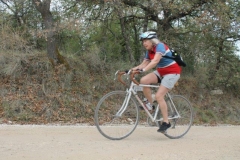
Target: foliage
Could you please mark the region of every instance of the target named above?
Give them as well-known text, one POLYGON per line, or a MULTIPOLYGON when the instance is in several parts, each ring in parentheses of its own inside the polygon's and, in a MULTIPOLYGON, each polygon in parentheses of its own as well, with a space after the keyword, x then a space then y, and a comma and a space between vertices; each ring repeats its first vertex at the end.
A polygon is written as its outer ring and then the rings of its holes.
MULTIPOLYGON (((188 81, 193 85, 185 86, 185 94, 189 94, 198 100, 202 97, 207 97, 210 90, 217 88, 234 97, 239 97, 240 84, 239 80, 240 68, 240 59, 234 54, 236 50, 235 43, 240 40, 239 30, 240 26, 240 2, 233 0, 210 0, 158 1, 154 0, 144 1, 130 1, 126 0, 114 1, 73 1, 67 0, 51 1, 51 6, 49 11, 52 19, 52 29, 46 30, 46 20, 43 24, 42 16, 34 7, 33 1, 6 1, 0 0, 1 11, 0 28, 0 49, 2 53, 10 54, 11 58, 5 55, 1 57, 0 63, 3 65, 0 73, 4 83, 11 85, 2 89, 4 97, 8 91, 12 99, 2 101, 2 110, 9 109, 8 117, 13 117, 22 113, 21 119, 32 119, 36 116, 43 115, 49 120, 53 120, 53 114, 58 114, 66 110, 65 106, 71 104, 74 89, 78 94, 73 101, 79 101, 82 108, 75 104, 70 107, 69 111, 76 108, 76 117, 83 117, 82 111, 88 115, 94 110, 85 107, 91 105, 90 101, 101 95, 103 90, 110 90, 114 87, 107 88, 114 84, 110 79, 112 73, 118 69, 127 69, 141 62, 145 52, 138 39, 139 33, 148 30, 153 30, 157 32, 160 39, 181 53, 187 65, 183 70, 182 79, 188 81), (66 71, 67 64, 64 68, 60 65, 52 68, 49 61, 42 54, 47 47, 51 47, 48 35, 49 31, 53 32, 57 47, 54 51, 59 51, 57 55, 70 63, 70 71, 66 71), (39 94, 48 101, 43 105, 42 99, 37 101, 31 99, 26 99, 24 89, 34 88, 34 94, 39 89, 32 87, 33 82, 44 89, 39 94), (32 101, 37 105, 33 112, 25 111, 25 105, 32 101), (20 92, 16 86, 23 85, 20 92), (86 73, 95 74, 86 76, 90 79, 85 79, 86 73), (195 92, 201 92, 201 96, 197 96, 195 92), (18 95, 23 99, 14 97, 18 95), (93 91, 91 86, 96 86, 93 91), (199 86, 204 86, 205 91, 199 86), (27 117, 25 113, 31 113, 27 117), (81 99, 80 95, 86 99, 81 99), (14 105, 19 107, 10 107, 14 105), (23 81, 19 82, 22 77, 23 81)), ((209 122, 208 117, 214 117, 214 111, 202 111, 200 102, 196 105, 204 122, 209 122)), ((222 103, 215 97, 214 104, 222 105, 222 103)), ((213 103, 209 99, 208 103, 213 103)))
POLYGON ((28 44, 28 42, 25 38, 25 33, 20 30, 19 28, 13 29, 8 25, 2 25, 2 27, 0 33, 0 38, 1 36, 0 43, 0 49, 3 50, 8 50, 8 49, 17 51, 22 50, 29 52, 32 47, 32 46, 28 44))
MULTIPOLYGON (((88 52, 84 53, 80 56, 70 55, 66 58, 72 70, 67 71, 63 65, 53 69, 47 57, 44 53, 35 52, 31 54, 17 53, 6 54, 1 52, 0 56, 2 57, 0 63, 2 67, 0 71, 0 92, 1 96, 0 103, 0 123, 4 123, 10 121, 14 123, 33 123, 37 124, 56 123, 84 123, 93 124, 93 114, 97 103, 102 96, 110 91, 117 90, 125 90, 124 86, 118 82, 113 80, 115 71, 118 70, 124 70, 132 67, 133 65, 120 60, 107 63, 100 59, 99 55, 94 52, 99 49, 95 47, 88 52)), ((207 83, 207 76, 201 73, 205 73, 206 66, 198 69, 199 73, 195 77, 191 76, 182 76, 178 85, 171 92, 175 94, 181 94, 187 97, 192 104, 195 110, 195 123, 199 124, 206 123, 216 124, 217 123, 228 123, 237 124, 239 121, 239 115, 240 111, 238 107, 240 103, 239 99, 239 95, 235 95, 231 92, 224 90, 224 95, 211 95, 207 83)), ((143 115, 140 115, 143 121, 147 118, 143 115)))

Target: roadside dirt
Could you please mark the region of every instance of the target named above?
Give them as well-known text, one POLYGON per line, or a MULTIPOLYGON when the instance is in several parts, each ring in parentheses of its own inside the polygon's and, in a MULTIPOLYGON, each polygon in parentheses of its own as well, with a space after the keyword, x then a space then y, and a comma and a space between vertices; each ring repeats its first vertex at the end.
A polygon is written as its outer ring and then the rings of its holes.
POLYGON ((215 127, 193 126, 190 130, 187 135, 180 139, 172 140, 159 133, 155 132, 157 128, 152 127, 138 126, 134 133, 124 140, 116 141, 108 140, 101 135, 94 126, 75 126, 33 125, 0 125, 0 160, 46 160, 50 159, 57 160, 121 160, 155 160, 159 159, 164 160, 240 160, 240 126, 219 126, 215 127))

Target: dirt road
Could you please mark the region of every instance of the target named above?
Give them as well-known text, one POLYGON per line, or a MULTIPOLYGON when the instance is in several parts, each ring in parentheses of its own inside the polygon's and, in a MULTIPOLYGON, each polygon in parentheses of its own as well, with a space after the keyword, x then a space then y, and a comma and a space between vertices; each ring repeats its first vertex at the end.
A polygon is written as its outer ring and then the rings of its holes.
POLYGON ((10 125, 0 125, 0 160, 72 160, 151 160, 155 160, 159 159, 164 160, 240 160, 240 126, 221 126, 215 127, 193 126, 187 135, 180 139, 174 140, 169 139, 161 134, 156 132, 156 128, 151 127, 139 126, 134 133, 124 140, 116 141, 109 140, 100 135, 96 128, 92 126, 50 126, 10 125))

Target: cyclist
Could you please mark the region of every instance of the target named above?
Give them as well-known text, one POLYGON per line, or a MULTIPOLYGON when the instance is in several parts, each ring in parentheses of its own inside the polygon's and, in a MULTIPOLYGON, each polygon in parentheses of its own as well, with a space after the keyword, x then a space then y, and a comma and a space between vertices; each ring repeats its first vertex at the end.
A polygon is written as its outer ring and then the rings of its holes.
MULTIPOLYGON (((155 98, 159 105, 163 118, 163 122, 160 127, 157 131, 160 132, 164 133, 167 129, 171 127, 171 125, 169 121, 168 120, 168 116, 167 105, 164 99, 165 94, 174 87, 175 83, 179 80, 181 71, 181 67, 173 60, 162 56, 171 56, 172 54, 168 46, 162 42, 157 38, 157 36, 156 32, 151 31, 147 31, 147 32, 142 33, 139 38, 146 50, 146 54, 144 59, 142 63, 135 67, 131 69, 133 70, 137 70, 140 72, 145 72, 150 70, 151 69, 156 67, 156 70, 153 72, 148 74, 141 78, 140 83, 148 85, 154 83, 161 83, 161 84, 158 90, 155 95, 155 98)), ((151 89, 148 87, 143 87, 143 91, 144 95, 148 101, 148 105, 152 106, 153 102, 151 93, 151 89)))

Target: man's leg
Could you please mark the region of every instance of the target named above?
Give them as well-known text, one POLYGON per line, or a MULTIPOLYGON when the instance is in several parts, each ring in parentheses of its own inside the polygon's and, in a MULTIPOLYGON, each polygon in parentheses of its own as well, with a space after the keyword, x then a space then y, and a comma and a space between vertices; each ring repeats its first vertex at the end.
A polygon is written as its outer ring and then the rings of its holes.
POLYGON ((156 99, 160 107, 161 112, 163 117, 163 122, 169 123, 168 118, 168 110, 167 105, 165 101, 164 97, 169 90, 169 89, 161 85, 160 86, 155 96, 156 99))
POLYGON ((160 107, 163 118, 163 122, 158 131, 159 132, 165 132, 171 125, 168 120, 168 110, 167 105, 165 101, 164 97, 169 90, 173 88, 175 83, 177 82, 180 77, 180 75, 178 74, 167 74, 169 75, 165 75, 161 82, 161 84, 157 92, 156 96, 155 96, 158 103, 160 107))
MULTIPOLYGON (((149 84, 153 83, 157 83, 158 80, 156 75, 154 73, 150 73, 145 76, 141 78, 140 83, 143 84, 149 85, 149 84)), ((145 97, 151 104, 153 103, 151 91, 151 88, 147 87, 143 87, 143 93, 145 97)))

